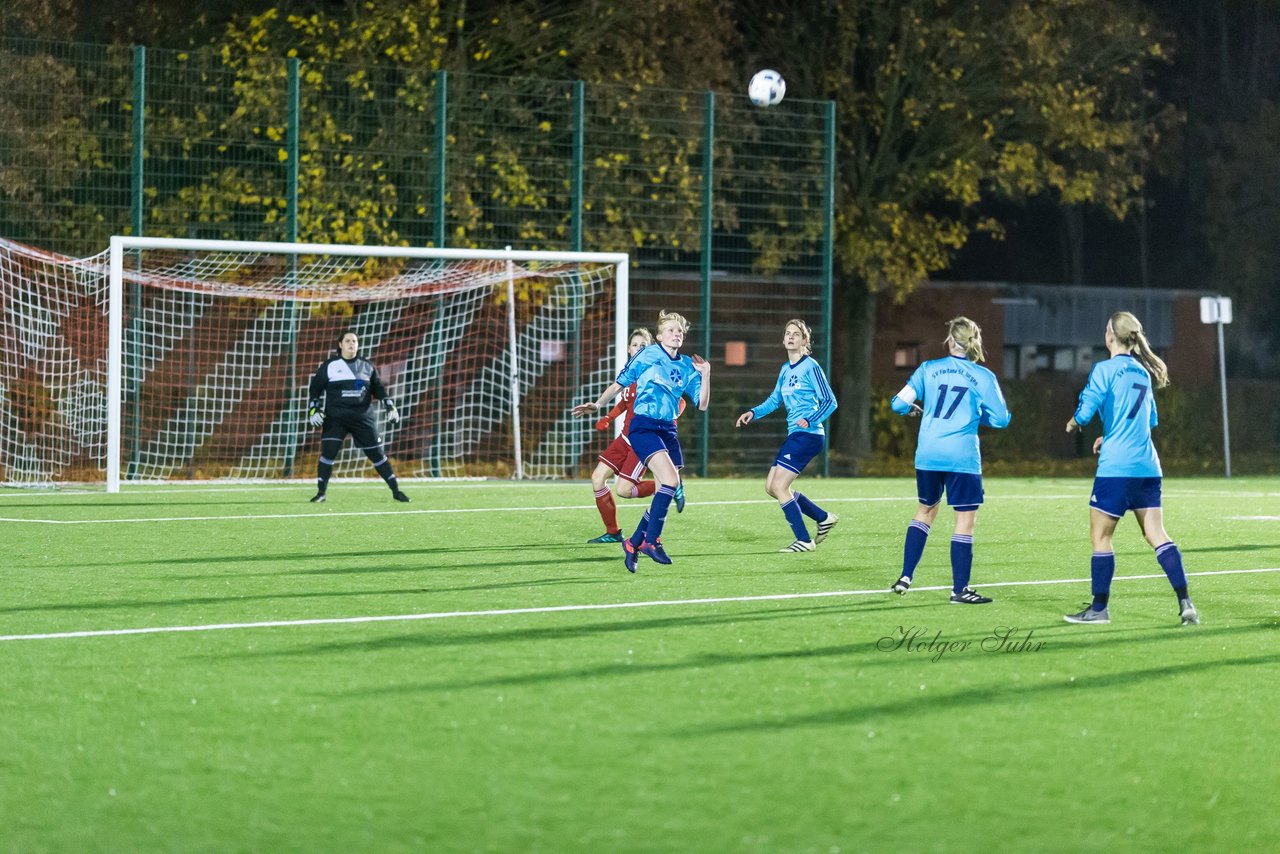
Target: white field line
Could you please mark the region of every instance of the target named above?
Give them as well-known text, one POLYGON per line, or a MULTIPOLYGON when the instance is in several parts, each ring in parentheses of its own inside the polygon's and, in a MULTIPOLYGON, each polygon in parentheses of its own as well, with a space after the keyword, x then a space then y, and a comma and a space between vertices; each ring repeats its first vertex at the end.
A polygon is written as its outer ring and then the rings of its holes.
MULTIPOLYGON (((129 518, 64 520, 34 518, 0 517, 0 523, 57 525, 146 524, 169 522, 244 521, 282 519, 305 519, 332 520, 336 518, 381 516, 570 511, 582 511, 591 508, 586 501, 569 505, 463 508, 437 508, 414 510, 395 509, 380 511, 362 511, 334 512, 318 511, 282 514, 256 514, 166 517, 133 517, 129 518)), ((884 502, 909 503, 912 498, 908 496, 817 498, 823 503, 875 503, 884 502)), ((1010 495, 989 497, 986 501, 1070 500, 1081 499, 1086 492, 1055 495, 1010 495)), ((745 500, 699 501, 696 506, 773 505, 776 501, 768 499, 745 499, 745 500)))
MULTIPOLYGON (((422 515, 564 511, 582 511, 592 506, 584 501, 570 505, 464 508, 438 508, 414 510, 403 510, 293 513, 287 514, 251 514, 235 515, 69 520, 0 517, 0 522, 61 525, 111 524, 237 520, 300 519, 331 519, 343 517, 355 517, 405 515, 422 515)), ((824 503, 841 502, 863 502, 906 501, 901 497, 875 497, 871 498, 842 498, 822 499, 824 503)), ((753 500, 711 501, 698 502, 700 506, 725 505, 776 504, 770 499, 753 500)))
MULTIPOLYGON (((238 484, 230 482, 209 481, 200 484, 183 486, 159 483, 123 484, 121 495, 146 496, 189 494, 276 492, 305 492, 314 487, 314 478, 302 481, 272 480, 238 484)), ((532 488, 538 486, 579 486, 590 481, 492 481, 478 477, 438 478, 414 478, 399 477, 399 483, 426 485, 432 489, 489 487, 496 488, 532 488)), ((0 499, 36 496, 54 498, 65 496, 106 495, 105 486, 78 484, 70 487, 47 487, 15 488, 11 491, 0 492, 0 499)), ((347 489, 387 489, 385 483, 380 480, 333 478, 329 483, 347 489)))
MULTIPOLYGON (((630 609, 833 598, 889 594, 884 588, 873 589, 795 593, 593 604, 439 612, 393 615, 382 615, 175 626, 164 626, 0 636, 0 642, 67 639, 237 630, 244 629, 278 628, 399 622, 555 613, 599 611, 630 609)), ((984 583, 983 588, 1089 583, 1090 579, 1075 578, 984 583)), ((1280 572, 1280 567, 1186 573, 1190 577, 1268 573, 1280 572)), ((1166 579, 1165 574, 1117 576, 1114 581, 1166 579)), ((914 592, 950 590, 949 584, 912 588, 914 592)))

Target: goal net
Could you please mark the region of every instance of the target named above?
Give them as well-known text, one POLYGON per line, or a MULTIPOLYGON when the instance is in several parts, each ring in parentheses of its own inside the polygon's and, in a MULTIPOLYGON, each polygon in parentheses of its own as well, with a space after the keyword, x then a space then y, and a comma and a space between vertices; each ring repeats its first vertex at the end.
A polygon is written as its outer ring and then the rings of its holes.
MULTIPOLYGON (((0 239, 0 322, 6 346, 0 365, 0 481, 11 486, 104 480, 113 492, 122 481, 315 478, 320 434, 306 423, 309 380, 345 329, 357 332, 361 356, 375 363, 403 418, 398 425, 381 424, 380 435, 399 477, 582 477, 590 470, 599 443, 589 421, 571 418, 570 409, 608 385, 625 355, 628 256, 616 254, 443 250, 116 237, 103 254, 76 260, 0 239)), ((363 454, 348 441, 334 468, 335 477, 377 477, 363 454)))

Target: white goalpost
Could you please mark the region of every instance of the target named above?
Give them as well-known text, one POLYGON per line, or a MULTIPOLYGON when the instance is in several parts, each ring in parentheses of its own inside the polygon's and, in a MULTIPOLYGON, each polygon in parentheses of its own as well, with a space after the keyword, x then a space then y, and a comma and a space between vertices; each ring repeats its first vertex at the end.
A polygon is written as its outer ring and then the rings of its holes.
MULTIPOLYGON (((600 436, 569 410, 608 383, 625 358, 629 262, 626 254, 416 248, 118 237, 104 254, 77 260, 0 240, 1 333, 16 344, 0 366, 0 482, 16 486, 103 479, 112 493, 130 481, 314 478, 319 436, 305 422, 308 380, 345 329, 358 333, 361 355, 375 363, 404 417, 399 427, 383 430, 383 441, 400 477, 486 476, 539 478, 582 477, 593 462, 600 436)), ((334 467, 335 477, 375 476, 361 453, 348 445, 334 467)))

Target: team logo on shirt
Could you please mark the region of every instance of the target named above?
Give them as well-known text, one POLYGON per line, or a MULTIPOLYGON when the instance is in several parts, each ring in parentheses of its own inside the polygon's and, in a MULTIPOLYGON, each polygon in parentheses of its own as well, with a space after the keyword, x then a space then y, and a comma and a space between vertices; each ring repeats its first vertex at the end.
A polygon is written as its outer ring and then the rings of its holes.
POLYGON ((796 388, 800 383, 800 379, 798 375, 792 374, 788 380, 788 385, 792 388, 796 388))
POLYGON ((679 384, 681 377, 681 373, 677 368, 672 368, 669 372, 669 378, 672 384, 679 384))

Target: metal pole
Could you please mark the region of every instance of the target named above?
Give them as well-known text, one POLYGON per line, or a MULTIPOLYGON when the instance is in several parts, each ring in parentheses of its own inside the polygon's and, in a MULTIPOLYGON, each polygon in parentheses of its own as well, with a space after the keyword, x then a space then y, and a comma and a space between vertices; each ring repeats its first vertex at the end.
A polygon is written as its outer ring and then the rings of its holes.
MULTIPOLYGON (((518 355, 518 341, 516 332, 514 281, 514 261, 508 259, 507 264, 508 328, 511 361, 510 372, 512 419, 515 464, 514 479, 523 479, 520 408, 519 368, 518 355)), ((505 247, 510 250, 511 246, 505 247)))
POLYGON ((446 213, 445 209, 447 156, 447 71, 441 70, 435 74, 435 166, 436 180, 434 206, 435 224, 434 248, 444 248, 446 238, 446 213))
POLYGON ((584 125, 585 97, 585 83, 580 80, 574 82, 573 99, 572 170, 571 175, 572 188, 571 209, 571 250, 582 252, 584 211, 584 153, 585 131, 584 125))
POLYGON ((145 90, 146 46, 133 46, 133 111, 132 134, 133 138, 132 167, 132 198, 131 202, 132 234, 139 237, 143 232, 144 210, 144 182, 145 90))
MULTIPOLYGON (((287 193, 287 242, 294 243, 298 238, 299 195, 300 117, 300 60, 296 57, 289 57, 287 66, 288 78, 287 108, 288 112, 287 144, 288 152, 287 193)), ((296 255, 289 256, 296 269, 296 255)))
MULTIPOLYGON (((145 128, 146 46, 138 45, 133 48, 134 71, 132 136, 133 140, 132 175, 132 235, 141 236, 144 230, 145 128)), ((129 370, 131 379, 128 387, 132 392, 131 444, 129 472, 126 476, 131 477, 140 457, 141 397, 141 362, 139 350, 136 344, 130 348, 129 370)), ((135 311, 141 311, 141 284, 136 282, 131 287, 135 311)), ((131 340, 137 341, 136 324, 132 324, 131 340)), ((141 259, 139 255, 137 268, 141 269, 141 259)))
MULTIPOLYGON (((822 342, 823 362, 829 377, 833 369, 833 260, 835 195, 836 101, 827 101, 825 113, 825 128, 824 161, 825 171, 822 264, 823 307, 822 318, 822 342)), ((829 456, 829 434, 828 443, 824 443, 822 455, 822 473, 825 478, 830 475, 829 456)))
MULTIPOLYGON (((435 104, 434 163, 435 181, 433 205, 434 209, 434 248, 440 249, 446 246, 446 214, 448 79, 447 71, 442 69, 435 73, 435 104)), ((440 438, 438 430, 432 440, 429 455, 429 475, 437 478, 440 474, 440 438)))
MULTIPOLYGON (((288 170, 287 175, 287 231, 286 240, 292 244, 298 241, 298 194, 300 143, 299 139, 300 125, 300 60, 296 57, 289 57, 287 65, 288 82, 287 105, 288 116, 287 137, 288 170)), ((285 319, 289 341, 289 365, 284 381, 284 398, 287 406, 293 402, 297 369, 297 305, 290 301, 285 319)), ((282 468, 283 477, 292 476, 298 441, 288 445, 282 468)), ((297 254, 289 254, 288 259, 288 280, 291 291, 296 284, 297 266, 297 254)), ((306 434, 295 419, 293 428, 299 436, 306 434)))
POLYGON ((1225 366, 1224 326, 1222 315, 1221 296, 1216 297, 1219 301, 1217 316, 1217 336, 1219 356, 1221 398, 1222 406, 1224 458, 1225 464, 1225 475, 1227 479, 1231 479, 1231 461, 1229 435, 1228 401, 1227 392, 1225 366))
MULTIPOLYGON (((584 219, 584 159, 585 127, 584 115, 585 99, 585 83, 578 79, 573 86, 571 193, 571 250, 582 252, 584 219)), ((577 395, 582 383, 579 347, 582 311, 586 296, 583 287, 580 283, 575 286, 572 320, 573 328, 569 339, 568 356, 572 369, 572 394, 577 395)))
MULTIPOLYGON (((704 358, 711 359, 711 287, 713 252, 713 233, 715 105, 715 95, 712 90, 705 93, 703 167, 701 273, 701 303, 700 312, 703 329, 703 348, 704 358)), ((701 412, 698 463, 697 472, 700 477, 707 477, 709 450, 709 409, 701 412)))

